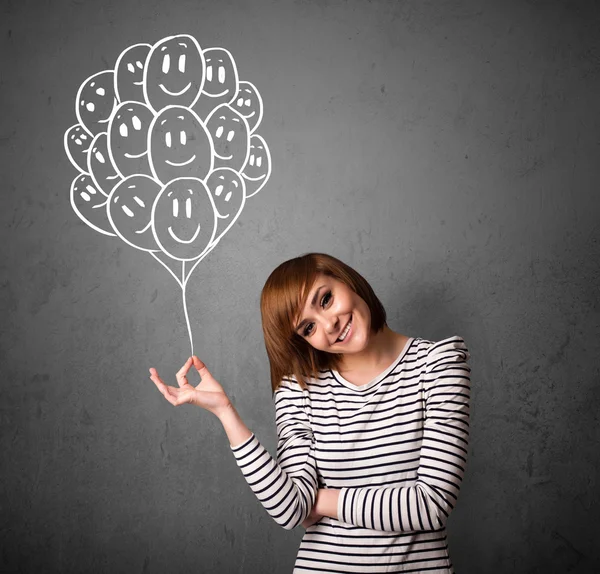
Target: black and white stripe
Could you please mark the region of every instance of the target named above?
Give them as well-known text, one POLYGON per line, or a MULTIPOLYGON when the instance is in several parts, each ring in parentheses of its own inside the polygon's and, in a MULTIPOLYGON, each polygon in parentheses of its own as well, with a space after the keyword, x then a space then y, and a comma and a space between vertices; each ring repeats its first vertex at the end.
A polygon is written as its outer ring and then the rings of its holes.
POLYGON ((274 394, 278 440, 276 462, 253 435, 242 444, 231 448, 248 483, 266 510, 278 524, 287 530, 300 525, 310 512, 318 488, 340 489, 337 520, 325 517, 306 530, 298 552, 294 572, 361 573, 399 572, 454 572, 448 555, 445 523, 456 503, 466 464, 469 437, 470 355, 462 338, 455 336, 435 343, 421 338, 410 339, 402 353, 390 367, 367 385, 355 386, 333 371, 321 372, 319 378, 310 381, 305 391, 292 379, 284 380, 274 394))

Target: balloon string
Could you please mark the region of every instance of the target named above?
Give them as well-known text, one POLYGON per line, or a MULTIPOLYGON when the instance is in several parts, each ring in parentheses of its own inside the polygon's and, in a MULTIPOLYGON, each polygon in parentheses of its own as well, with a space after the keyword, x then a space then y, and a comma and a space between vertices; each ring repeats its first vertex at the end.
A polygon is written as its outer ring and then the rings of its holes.
MULTIPOLYGON (((190 342, 191 348, 191 354, 193 355, 194 353, 192 332, 189 317, 187 308, 186 291, 187 284, 184 282, 182 286, 182 292, 184 312, 186 320, 190 342)), ((182 264, 182 276, 185 276, 185 260, 182 264)))
POLYGON ((183 289, 184 286, 177 276, 174 273, 155 253, 156 252, 150 252, 150 253, 172 276, 180 286, 183 289))
POLYGON ((192 267, 187 274, 187 277, 184 276, 183 282, 185 286, 186 285, 190 277, 197 266, 211 251, 215 248, 218 241, 208 247, 206 251, 197 259, 192 267))

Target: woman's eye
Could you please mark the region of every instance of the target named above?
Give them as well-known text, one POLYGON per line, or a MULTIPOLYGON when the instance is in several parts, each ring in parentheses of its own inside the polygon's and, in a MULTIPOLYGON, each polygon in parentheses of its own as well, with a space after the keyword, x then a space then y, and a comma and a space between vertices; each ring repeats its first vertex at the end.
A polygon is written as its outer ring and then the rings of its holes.
POLYGON ((325 306, 329 301, 331 297, 331 293, 329 290, 324 296, 322 300, 322 306, 325 306))
POLYGON ((305 327, 303 334, 305 337, 309 335, 312 332, 312 328, 309 332, 309 327, 312 327, 312 322, 305 327))

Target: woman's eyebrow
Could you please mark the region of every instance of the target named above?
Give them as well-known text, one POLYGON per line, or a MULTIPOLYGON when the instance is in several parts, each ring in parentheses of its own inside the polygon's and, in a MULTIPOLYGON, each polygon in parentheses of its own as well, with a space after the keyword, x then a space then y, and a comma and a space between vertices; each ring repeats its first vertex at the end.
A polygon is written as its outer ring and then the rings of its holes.
MULTIPOLYGON (((314 307, 320 291, 323 287, 327 286, 325 285, 321 285, 316 291, 311 301, 311 307, 314 307)), ((298 331, 307 321, 308 320, 304 319, 296 326, 295 330, 298 331)))

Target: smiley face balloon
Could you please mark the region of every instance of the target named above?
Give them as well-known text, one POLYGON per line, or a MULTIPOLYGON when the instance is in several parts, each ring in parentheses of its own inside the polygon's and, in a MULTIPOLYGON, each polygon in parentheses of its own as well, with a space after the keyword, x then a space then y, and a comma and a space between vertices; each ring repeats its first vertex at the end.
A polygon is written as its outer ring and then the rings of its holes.
POLYGON ((214 145, 215 167, 228 167, 240 172, 245 165, 248 157, 249 147, 249 129, 248 124, 242 116, 227 104, 222 104, 213 110, 206 120, 206 126, 211 136, 214 145))
POLYGON ((205 119, 214 108, 224 103, 230 103, 234 98, 238 90, 238 85, 239 81, 237 68, 232 55, 228 50, 221 48, 210 48, 203 51, 206 66, 204 85, 199 99, 194 108, 200 118, 205 119))
POLYGON ((84 126, 89 133, 95 135, 101 132, 105 132, 109 121, 116 104, 116 98, 114 90, 114 74, 113 70, 107 70, 98 73, 90 77, 82 83, 77 94, 76 105, 76 114, 80 124, 84 126))
POLYGON ((217 243, 231 227, 240 215, 243 209, 246 197, 245 184, 239 173, 230 168, 217 168, 210 174, 206 180, 206 184, 213 197, 217 219, 217 229, 215 238, 213 243, 217 243))
POLYGON ((105 235, 112 236, 116 236, 107 217, 106 207, 108 199, 95 185, 91 177, 87 174, 79 174, 73 181, 71 185, 70 201, 73 208, 76 213, 82 221, 95 230, 105 235))
POLYGON ((234 99, 231 103, 232 108, 245 118, 249 125, 250 133, 254 132, 262 120, 263 110, 263 103, 260 94, 256 88, 252 83, 245 81, 240 81, 238 91, 234 99))
POLYGON ((205 61, 200 46, 194 37, 187 35, 178 35, 163 39, 153 46, 148 55, 144 72, 143 86, 146 103, 157 113, 167 106, 175 105, 191 107, 195 104, 199 97, 204 84, 205 70, 205 61))
POLYGON ((204 179, 213 168, 213 158, 214 150, 212 140, 202 120, 190 109, 179 106, 169 106, 161 111, 154 119, 150 127, 148 142, 148 146, 151 169, 155 178, 164 184, 179 177, 192 177, 200 179, 204 179))
POLYGON ((108 148, 110 157, 119 174, 124 177, 136 174, 152 175, 148 155, 148 134, 154 115, 146 105, 138 102, 125 102, 116 108, 108 127, 108 148))
POLYGON ((93 140, 88 153, 88 172, 91 176, 96 186, 107 196, 108 196, 115 185, 122 179, 112 162, 109 154, 106 133, 100 133, 93 140))
POLYGON ((143 82, 145 63, 152 46, 149 44, 142 43, 133 45, 126 49, 119 57, 115 65, 115 93, 119 102, 134 101, 144 103, 143 82))
POLYGON ((88 154, 93 138, 80 124, 75 124, 68 129, 65 133, 64 140, 64 145, 67 155, 73 166, 83 173, 87 173, 88 168, 87 165, 88 154))
POLYGON ((186 261, 198 258, 210 245, 214 238, 217 226, 217 218, 214 204, 211 194, 203 181, 196 178, 179 178, 167 184, 162 190, 154 203, 152 215, 152 227, 155 238, 162 251, 169 256, 177 260, 186 261))
POLYGON ((262 189, 270 177, 271 171, 271 159, 270 152, 265 140, 259 135, 255 134, 250 137, 250 152, 248 161, 244 169, 241 174, 244 179, 246 187, 246 198, 252 197, 262 189))
POLYGON ((161 190, 161 185, 150 177, 143 175, 132 175, 121 182, 113 189, 108 199, 107 213, 111 226, 120 238, 130 245, 144 251, 158 251, 159 249, 153 234, 151 221, 153 204, 161 190))

